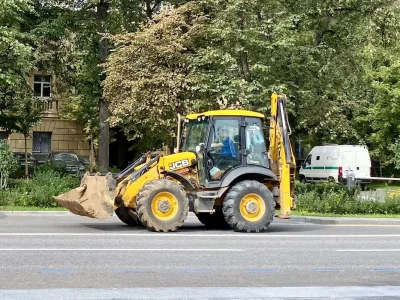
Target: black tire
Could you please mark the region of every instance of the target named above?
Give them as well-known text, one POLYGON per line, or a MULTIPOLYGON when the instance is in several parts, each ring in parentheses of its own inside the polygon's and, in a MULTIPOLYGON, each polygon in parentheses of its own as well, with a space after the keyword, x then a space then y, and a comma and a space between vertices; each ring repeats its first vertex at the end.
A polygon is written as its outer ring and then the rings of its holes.
POLYGON ((226 221, 233 230, 241 232, 261 232, 266 230, 273 219, 274 213, 274 200, 272 192, 264 185, 256 181, 247 180, 238 183, 231 188, 224 200, 223 205, 223 213, 226 221), (261 212, 258 219, 254 221, 249 220, 244 217, 241 212, 240 207, 241 202, 244 197, 250 194, 254 194, 258 196, 260 200, 260 204, 264 204, 265 212, 261 212))
POLYGON ((304 184, 308 182, 307 181, 305 177, 306 176, 300 176, 300 182, 304 184))
POLYGON ((200 213, 196 214, 197 217, 200 222, 206 226, 206 228, 213 229, 226 229, 230 228, 229 224, 226 221, 222 212, 223 211, 217 211, 213 214, 207 213, 200 213))
POLYGON ((146 184, 139 193, 136 201, 138 217, 141 223, 147 228, 152 231, 161 232, 169 232, 176 231, 184 222, 188 214, 189 208, 189 202, 185 192, 181 186, 169 180, 163 179, 158 180, 154 180, 146 184), (161 218, 154 213, 152 207, 152 203, 157 195, 157 198, 160 193, 168 193, 174 196, 176 204, 176 212, 172 218, 167 220, 161 218))
POLYGON ((136 214, 128 208, 122 205, 115 210, 115 213, 120 220, 126 224, 130 226, 138 226, 140 223, 136 214))

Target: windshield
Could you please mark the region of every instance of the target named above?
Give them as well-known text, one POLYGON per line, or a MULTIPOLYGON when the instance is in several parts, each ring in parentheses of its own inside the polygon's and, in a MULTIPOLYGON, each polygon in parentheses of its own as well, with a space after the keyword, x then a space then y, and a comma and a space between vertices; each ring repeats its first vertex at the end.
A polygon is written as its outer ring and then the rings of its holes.
POLYGON ((67 153, 65 153, 55 154, 54 159, 56 161, 61 161, 68 162, 77 161, 79 160, 77 156, 75 154, 67 153))
POLYGON ((188 123, 186 123, 185 129, 184 127, 183 142, 183 146, 182 150, 185 152, 186 151, 195 151, 197 145, 201 143, 205 143, 206 141, 206 137, 208 125, 208 120, 193 120, 188 123))

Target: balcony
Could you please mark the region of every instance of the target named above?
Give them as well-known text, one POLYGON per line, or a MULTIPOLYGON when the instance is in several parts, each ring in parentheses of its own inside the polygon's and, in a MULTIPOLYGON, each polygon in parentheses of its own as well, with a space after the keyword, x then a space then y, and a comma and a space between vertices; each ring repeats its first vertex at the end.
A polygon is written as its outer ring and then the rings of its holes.
POLYGON ((38 102, 37 103, 38 107, 42 112, 42 117, 46 118, 46 117, 50 118, 59 117, 59 100, 53 100, 50 98, 39 98, 38 102))

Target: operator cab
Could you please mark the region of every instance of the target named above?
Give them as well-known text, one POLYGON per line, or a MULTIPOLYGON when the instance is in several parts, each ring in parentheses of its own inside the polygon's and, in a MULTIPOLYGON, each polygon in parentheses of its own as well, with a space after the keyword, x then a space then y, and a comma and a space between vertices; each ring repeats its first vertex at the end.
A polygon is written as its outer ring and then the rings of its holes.
POLYGON ((262 122, 264 118, 263 114, 244 110, 222 110, 220 111, 210 111, 205 113, 188 115, 184 121, 182 139, 183 144, 181 151, 186 152, 196 152, 199 159, 199 175, 201 183, 213 181, 220 181, 230 172, 240 167, 257 166, 265 168, 269 168, 267 151, 262 122))

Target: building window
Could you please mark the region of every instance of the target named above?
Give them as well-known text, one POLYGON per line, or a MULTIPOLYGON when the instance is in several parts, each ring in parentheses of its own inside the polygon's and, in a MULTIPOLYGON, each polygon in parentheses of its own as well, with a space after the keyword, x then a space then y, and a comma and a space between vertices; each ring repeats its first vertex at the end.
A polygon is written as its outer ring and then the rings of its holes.
POLYGON ((51 133, 47 132, 34 132, 33 135, 33 147, 32 151, 38 153, 50 153, 51 149, 51 133))
POLYGON ((8 136, 6 132, 4 131, 0 131, 0 140, 7 140, 8 138, 8 136))
POLYGON ((51 95, 51 76, 49 75, 34 75, 34 92, 35 96, 40 97, 50 97, 51 95))

